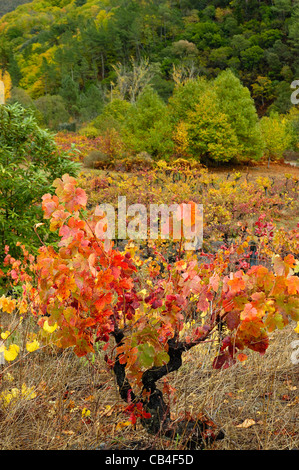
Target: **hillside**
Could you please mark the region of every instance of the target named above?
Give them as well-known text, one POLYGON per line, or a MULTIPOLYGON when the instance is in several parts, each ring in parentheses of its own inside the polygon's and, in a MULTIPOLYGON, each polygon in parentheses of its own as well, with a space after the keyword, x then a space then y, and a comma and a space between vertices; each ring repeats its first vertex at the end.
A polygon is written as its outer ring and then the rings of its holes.
POLYGON ((204 76, 210 79, 215 78, 221 70, 230 68, 250 91, 261 117, 271 108, 285 114, 290 107, 290 84, 299 74, 298 48, 299 44, 299 2, 288 0, 260 1, 254 0, 179 0, 146 0, 142 2, 131 0, 35 0, 28 4, 20 6, 0 19, 0 66, 9 71, 14 87, 22 88, 34 101, 46 95, 60 95, 56 104, 68 116, 84 121, 94 118, 117 82, 116 66, 124 75, 130 67, 132 57, 139 65, 142 60, 148 60, 151 72, 151 84, 164 101, 168 99, 173 89, 173 67, 188 76, 204 76))
POLYGON ((0 0, 0 18, 7 13, 12 11, 15 10, 16 7, 25 3, 28 3, 28 0, 0 0))

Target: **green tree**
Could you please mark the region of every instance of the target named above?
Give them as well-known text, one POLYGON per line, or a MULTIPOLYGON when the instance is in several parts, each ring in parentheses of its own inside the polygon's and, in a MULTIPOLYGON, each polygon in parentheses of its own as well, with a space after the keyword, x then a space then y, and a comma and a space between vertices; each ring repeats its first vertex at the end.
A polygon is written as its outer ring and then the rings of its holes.
POLYGON ((68 159, 66 154, 60 155, 52 135, 47 131, 40 128, 35 120, 32 110, 23 108, 20 104, 16 103, 12 105, 0 106, 0 236, 0 265, 3 258, 5 245, 11 246, 11 255, 17 252, 16 243, 21 242, 33 250, 39 241, 34 231, 34 225, 42 221, 41 198, 45 192, 52 192, 51 185, 54 179, 68 173, 75 176, 80 166, 68 159))
POLYGON ((70 115, 66 108, 66 104, 62 96, 58 95, 46 95, 41 97, 34 101, 34 105, 42 117, 42 121, 45 126, 52 129, 56 129, 60 123, 66 122, 70 119, 70 115))
POLYGON ((261 47, 257 45, 254 45, 240 52, 241 59, 245 69, 250 70, 259 68, 258 67, 260 62, 264 55, 264 51, 261 47))
POLYGON ((67 107, 67 111, 72 115, 76 116, 78 114, 79 110, 78 106, 79 92, 79 86, 77 82, 73 80, 73 78, 69 75, 65 75, 67 76, 63 77, 61 87, 59 91, 59 95, 61 95, 65 102, 67 107))
POLYGON ((131 107, 127 115, 126 121, 124 125, 124 139, 129 149, 133 149, 135 152, 146 151, 150 153, 154 156, 161 154, 161 149, 168 150, 172 147, 171 134, 171 125, 168 123, 167 106, 154 90, 150 87, 146 87, 137 99, 136 104, 131 107))
POLYGON ((275 87, 273 83, 268 77, 258 76, 256 81, 252 84, 252 95, 258 105, 264 107, 265 104, 273 101, 275 97, 275 87))
POLYGON ((295 50, 298 50, 299 44, 299 6, 297 6, 297 8, 292 16, 292 20, 289 25, 289 41, 295 50))
POLYGON ((133 105, 127 101, 122 99, 117 98, 105 104, 101 113, 92 121, 91 125, 103 133, 108 129, 114 128, 119 132, 125 123, 129 111, 133 105))
POLYGON ((263 151, 263 143, 258 123, 258 118, 253 100, 247 87, 243 86, 240 81, 231 70, 227 70, 220 73, 214 81, 214 85, 220 109, 227 117, 230 124, 238 140, 239 152, 239 158, 243 160, 249 159, 258 160, 262 157, 263 151))
POLYGON ((285 117, 273 112, 268 116, 263 117, 260 122, 260 126, 263 138, 265 142, 265 153, 268 158, 268 167, 271 160, 278 160, 282 159, 285 151, 291 146, 293 138, 290 122, 285 117))
POLYGON ((227 115, 223 113, 217 101, 217 96, 214 90, 211 89, 201 96, 194 109, 188 112, 187 117, 187 127, 189 147, 189 152, 197 159, 206 164, 213 162, 226 162, 238 156, 238 140, 233 128, 229 122, 227 115))
POLYGON ((80 94, 78 101, 80 120, 84 122, 89 121, 99 115, 103 107, 103 94, 100 88, 94 84, 90 84, 86 91, 81 93, 80 94))
POLYGON ((169 100, 169 105, 170 117, 172 121, 176 124, 181 121, 186 119, 187 115, 190 111, 194 110, 202 95, 206 92, 209 87, 209 84, 205 78, 200 77, 194 80, 184 80, 180 83, 178 82, 174 90, 173 95, 169 100))

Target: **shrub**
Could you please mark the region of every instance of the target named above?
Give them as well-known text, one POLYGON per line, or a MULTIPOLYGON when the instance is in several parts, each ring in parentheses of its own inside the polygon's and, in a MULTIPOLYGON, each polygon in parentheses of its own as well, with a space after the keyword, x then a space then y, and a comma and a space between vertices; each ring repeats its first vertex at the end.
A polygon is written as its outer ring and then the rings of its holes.
POLYGON ((100 135, 100 132, 91 124, 87 126, 80 129, 79 131, 79 135, 81 135, 91 139, 94 139, 100 135))
POLYGON ((154 166, 154 162, 152 158, 148 153, 143 151, 138 154, 134 156, 128 156, 123 159, 122 162, 124 164, 126 171, 143 170, 149 170, 153 168, 154 166))
MULTIPOLYGON (((34 225, 42 221, 41 198, 45 191, 52 193, 51 185, 54 179, 60 176, 65 172, 75 176, 79 169, 79 164, 71 161, 65 153, 59 153, 52 134, 40 128, 37 123, 32 110, 24 109, 18 102, 12 105, 0 106, 0 167, 1 171, 0 186, 0 265, 3 258, 5 245, 10 245, 12 255, 19 251, 15 245, 20 242, 33 249, 39 241, 34 231, 34 225)), ((44 230, 40 226, 40 231, 44 230)))
POLYGON ((65 123, 60 123, 57 127, 60 132, 66 131, 69 132, 76 132, 76 122, 63 122, 65 123))
POLYGON ((197 160, 193 159, 190 159, 178 158, 172 162, 172 166, 182 169, 198 169, 202 168, 202 166, 197 160))
POLYGON ((111 158, 106 154, 101 151, 97 150, 92 150, 84 159, 84 166, 88 168, 97 169, 105 169, 111 165, 111 158))

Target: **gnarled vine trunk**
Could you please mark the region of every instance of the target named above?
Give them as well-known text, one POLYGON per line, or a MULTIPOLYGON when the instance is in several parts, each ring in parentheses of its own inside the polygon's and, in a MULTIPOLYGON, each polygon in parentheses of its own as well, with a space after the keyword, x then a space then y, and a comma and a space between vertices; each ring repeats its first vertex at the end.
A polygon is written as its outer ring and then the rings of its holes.
MULTIPOLYGON (((163 393, 156 386, 157 381, 171 372, 178 370, 182 364, 182 353, 193 345, 187 345, 172 338, 168 342, 168 354, 170 359, 168 363, 160 367, 152 367, 144 372, 142 378, 143 387, 146 392, 147 399, 136 397, 126 376, 125 368, 127 364, 120 364, 118 355, 115 360, 114 371, 121 398, 127 402, 141 401, 146 411, 150 413, 150 418, 142 418, 141 422, 145 429, 151 434, 159 435, 168 438, 179 438, 185 447, 191 449, 202 448, 214 441, 225 438, 222 430, 217 430, 216 426, 213 421, 202 416, 198 418, 187 417, 176 420, 171 420, 169 407, 164 398, 163 393)), ((120 345, 124 337, 122 330, 114 334, 117 344, 120 345)))

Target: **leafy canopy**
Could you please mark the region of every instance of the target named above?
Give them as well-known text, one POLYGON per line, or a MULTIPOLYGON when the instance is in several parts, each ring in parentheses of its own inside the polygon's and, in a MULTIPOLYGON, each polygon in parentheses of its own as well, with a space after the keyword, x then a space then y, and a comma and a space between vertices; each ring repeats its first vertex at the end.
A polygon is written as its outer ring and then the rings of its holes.
POLYGON ((19 104, 0 106, 0 237, 0 259, 3 259, 5 245, 10 245, 13 251, 17 242, 22 242, 32 249, 40 243, 33 229, 35 224, 42 221, 42 214, 40 200, 46 189, 51 190, 52 181, 66 172, 75 175, 79 168, 77 164, 68 159, 66 154, 60 154, 54 141, 54 137, 46 130, 40 128, 37 123, 32 111, 24 108, 19 104))

